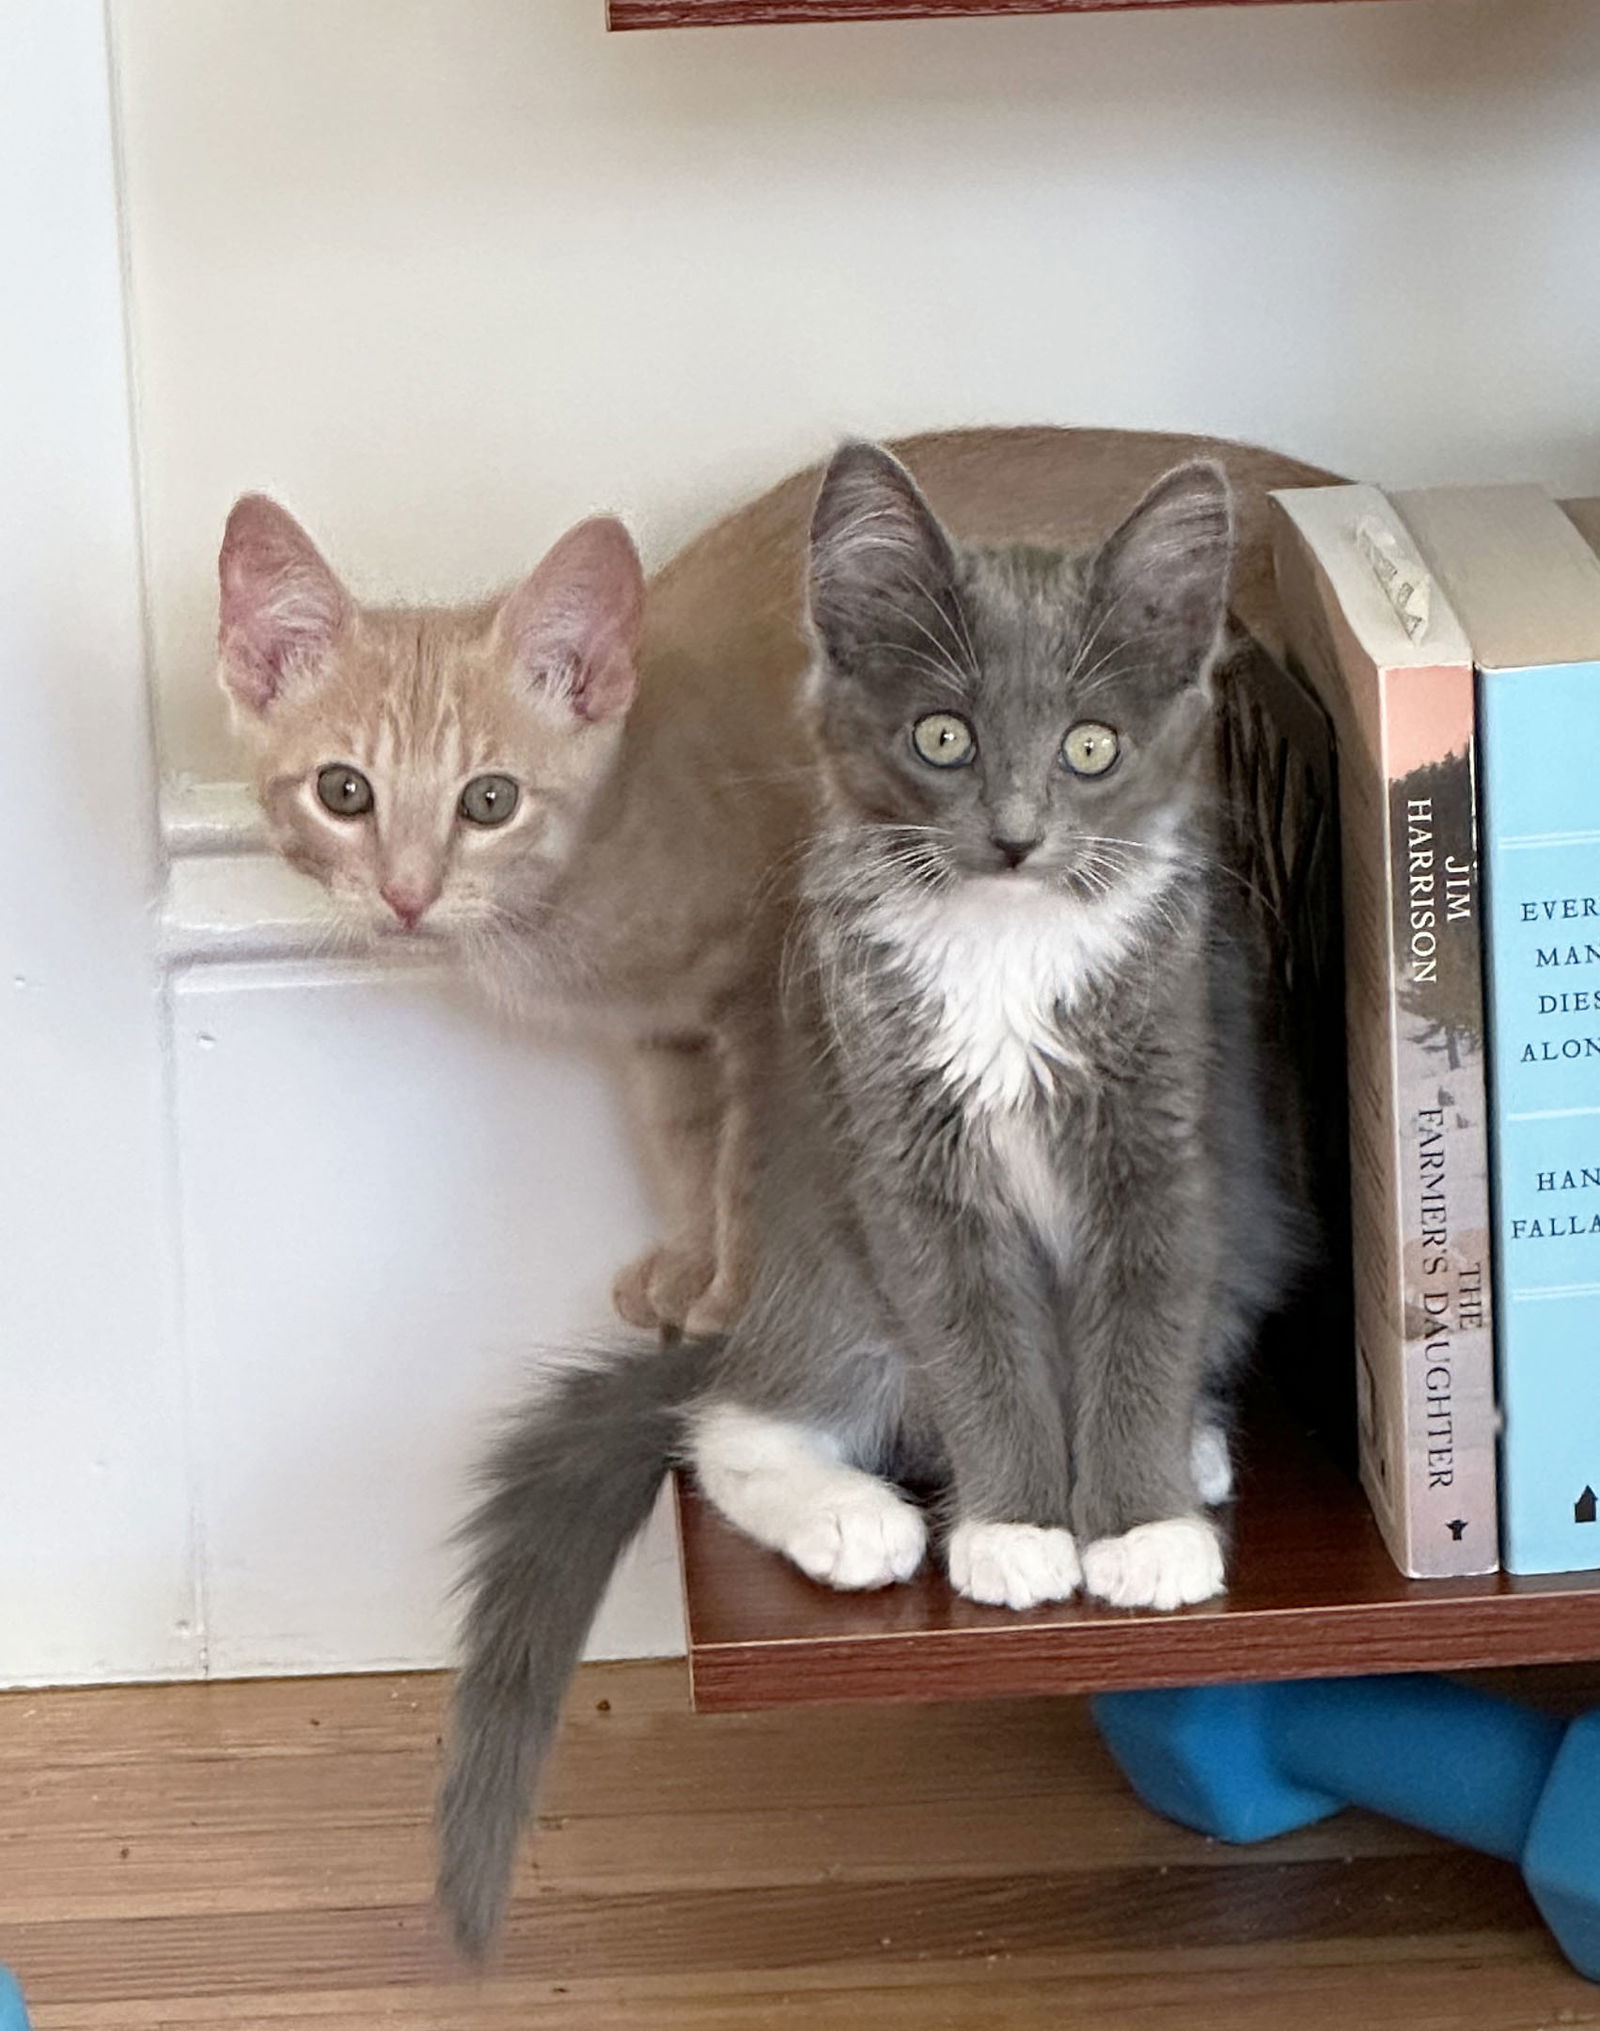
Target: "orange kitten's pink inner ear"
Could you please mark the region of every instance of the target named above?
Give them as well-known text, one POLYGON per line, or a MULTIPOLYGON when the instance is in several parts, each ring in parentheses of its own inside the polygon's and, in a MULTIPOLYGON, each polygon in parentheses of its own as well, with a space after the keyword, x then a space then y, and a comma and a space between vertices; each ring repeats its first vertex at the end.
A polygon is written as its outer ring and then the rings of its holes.
POLYGON ((583 522, 563 536, 530 575, 509 594, 496 617, 518 676, 550 699, 565 702, 576 716, 594 723, 618 718, 629 709, 637 685, 637 655, 644 600, 644 575, 632 540, 620 522, 606 516, 583 522))
POLYGON ((255 715, 267 712, 287 685, 315 670, 330 648, 349 608, 348 595, 309 537, 291 515, 265 496, 247 494, 234 505, 227 522, 219 558, 219 648, 223 681, 237 703, 255 715))

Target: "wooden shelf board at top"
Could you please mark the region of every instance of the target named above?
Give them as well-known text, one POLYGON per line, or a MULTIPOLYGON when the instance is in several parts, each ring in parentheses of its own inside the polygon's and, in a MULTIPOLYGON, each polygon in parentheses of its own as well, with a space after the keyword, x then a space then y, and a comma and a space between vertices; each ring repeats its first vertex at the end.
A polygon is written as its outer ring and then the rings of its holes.
POLYGON ((1077 1603, 1021 1614, 981 1607, 956 1597, 932 1564, 909 1584, 862 1596, 831 1592, 731 1530, 689 1486, 678 1487, 694 1704, 702 1711, 731 1711, 830 1701, 885 1703, 1089 1692, 1142 1687, 1600 1660, 1600 1573, 1414 1582, 1401 1577, 1388 1557, 1360 1489, 1289 1421, 1273 1412, 1246 1446, 1227 1596, 1172 1614, 1120 1611, 1077 1603))
POLYGON ((758 25, 832 24, 864 21, 1096 12, 1198 6, 1283 4, 1283 0, 607 0, 607 21, 611 30, 629 30, 758 25))

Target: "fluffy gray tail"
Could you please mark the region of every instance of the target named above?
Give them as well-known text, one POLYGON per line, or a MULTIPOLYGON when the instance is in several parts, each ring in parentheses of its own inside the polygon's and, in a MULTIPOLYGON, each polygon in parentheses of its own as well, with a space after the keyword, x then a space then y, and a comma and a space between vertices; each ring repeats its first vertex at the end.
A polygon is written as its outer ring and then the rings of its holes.
POLYGON ((485 1497, 463 1532, 473 1554, 465 1579, 464 1659, 454 1690, 446 1774, 438 1812, 438 1894, 462 1953, 483 1958, 498 1932, 519 1840, 567 1688, 612 1570, 649 1514, 678 1439, 678 1414, 704 1364, 705 1349, 689 1344, 612 1356, 602 1365, 573 1369, 548 1386, 516 1419, 484 1465, 485 1497))

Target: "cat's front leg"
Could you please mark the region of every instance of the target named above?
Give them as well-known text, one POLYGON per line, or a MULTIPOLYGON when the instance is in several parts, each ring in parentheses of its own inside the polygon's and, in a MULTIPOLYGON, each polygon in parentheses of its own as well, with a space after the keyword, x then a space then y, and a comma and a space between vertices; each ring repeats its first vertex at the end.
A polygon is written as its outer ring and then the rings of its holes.
MULTIPOLYGON (((975 1217, 951 1219, 945 1208, 936 1246, 898 1251, 878 1265, 904 1326, 918 1386, 942 1442, 952 1481, 954 1516, 947 1547, 947 1570, 957 1592, 986 1604, 1021 1610, 1072 1597, 1081 1581, 1078 1547, 1069 1525, 1069 1462, 1052 1301, 1032 1249, 1011 1228, 993 1227, 975 1217)), ((919 1211, 907 1209, 907 1233, 925 1224, 919 1211)))
POLYGON ((713 1036, 718 1076, 718 1114, 711 1156, 709 1216, 713 1273, 688 1310, 686 1325, 691 1333, 715 1334, 727 1331, 745 1310, 756 1275, 756 1239, 753 1206, 755 1176, 767 1123, 765 1116, 778 1050, 765 998, 757 994, 749 1004, 722 1017, 713 1036))
POLYGON ((748 1006, 724 1013, 703 1036, 642 1041, 631 1047, 629 1068, 635 1108, 660 1195, 674 1220, 671 1236, 622 1271, 612 1290, 617 1309, 630 1324, 707 1335, 723 1334, 737 1321, 748 1299, 755 1272, 752 1196, 760 1145, 763 1098, 771 1082, 775 1049, 765 1004, 758 997, 748 1006))
POLYGON ((1076 1520, 1080 1532, 1085 1591, 1115 1606, 1167 1610, 1207 1600, 1225 1589, 1225 1559, 1222 1532, 1203 1508, 1230 1492, 1226 1442, 1217 1426, 1200 1414, 1209 1365, 1211 1271, 1200 1201, 1179 1181, 1176 1191, 1106 1192, 1080 1266, 1080 1294, 1074 1317, 1076 1520))
POLYGON ((717 1276, 716 1178, 724 1112, 722 1071, 714 1043, 708 1035, 643 1039, 627 1047, 625 1066, 635 1117, 657 1193, 669 1216, 670 1235, 620 1271, 613 1286, 613 1302, 624 1321, 649 1330, 683 1331, 717 1276))
POLYGON ((954 1526, 947 1551, 947 1569, 952 1586, 966 1597, 985 1604, 1023 1610, 1072 1597, 1081 1583, 1083 1569, 1073 1534, 1061 1527, 985 1521, 968 1517, 954 1526))

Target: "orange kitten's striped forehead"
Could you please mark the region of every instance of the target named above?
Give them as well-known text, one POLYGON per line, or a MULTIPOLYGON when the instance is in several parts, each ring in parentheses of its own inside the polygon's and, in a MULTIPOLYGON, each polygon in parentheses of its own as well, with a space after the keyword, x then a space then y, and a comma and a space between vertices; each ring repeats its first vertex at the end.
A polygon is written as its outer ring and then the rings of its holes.
POLYGON ((525 924, 564 867, 584 813, 610 769, 632 692, 643 586, 636 555, 622 527, 607 519, 581 524, 505 599, 460 609, 361 609, 290 516, 261 497, 245 497, 230 517, 221 555, 221 674, 239 726, 254 748, 258 789, 277 845, 291 862, 323 883, 358 927, 466 934, 525 924))

